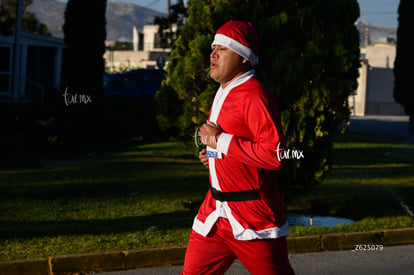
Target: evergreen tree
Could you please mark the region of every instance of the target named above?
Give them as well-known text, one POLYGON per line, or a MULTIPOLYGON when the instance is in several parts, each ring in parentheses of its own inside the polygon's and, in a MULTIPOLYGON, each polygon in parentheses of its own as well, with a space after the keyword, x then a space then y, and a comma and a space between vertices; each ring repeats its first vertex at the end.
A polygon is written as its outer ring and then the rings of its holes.
POLYGON ((349 121, 348 97, 356 90, 359 65, 359 35, 354 23, 359 16, 359 7, 356 0, 325 0, 309 1, 303 0, 289 1, 275 0, 259 1, 237 0, 193 0, 189 2, 187 23, 183 27, 171 53, 171 59, 167 68, 168 76, 156 97, 159 109, 158 120, 162 128, 185 138, 193 135, 196 128, 206 121, 218 84, 209 79, 209 56, 214 33, 222 25, 230 19, 252 22, 262 39, 258 65, 256 69, 259 78, 275 96, 280 106, 288 148, 303 151, 304 159, 289 159, 287 167, 281 171, 281 190, 288 195, 292 192, 305 191, 321 180, 330 167, 333 138, 349 121))
POLYGON ((65 54, 64 65, 65 78, 64 79, 64 91, 62 91, 66 105, 64 109, 64 123, 62 123, 63 142, 65 145, 88 144, 88 145, 95 144, 102 134, 100 134, 102 119, 102 111, 101 104, 103 75, 104 71, 104 59, 106 32, 106 21, 105 17, 107 1, 99 0, 91 0, 87 1, 77 0, 68 0, 65 12, 65 21, 63 26, 64 36, 64 40, 67 47, 65 54))
POLYGON ((174 46, 175 40, 178 36, 181 29, 184 24, 187 17, 187 10, 184 4, 183 0, 178 0, 176 4, 175 4, 170 7, 170 11, 167 17, 156 17, 153 22, 160 27, 158 32, 160 36, 161 40, 161 44, 163 48, 171 48, 174 46), (175 24, 177 27, 177 31, 173 32, 172 26, 175 24))
POLYGON ((105 14, 106 10, 106 1, 98 0, 83 1, 81 0, 69 0, 66 7, 65 14, 65 22, 63 27, 64 35, 64 39, 67 46, 67 58, 66 62, 67 68, 67 88, 78 91, 86 91, 96 97, 101 93, 102 81, 102 77, 104 70, 104 61, 103 56, 105 52, 106 26, 105 14))
POLYGON ((413 56, 411 46, 411 21, 410 17, 413 6, 413 1, 405 0, 400 0, 398 11, 398 20, 397 39, 396 56, 394 64, 394 97, 395 101, 401 104, 404 108, 405 113, 409 116, 409 127, 408 132, 409 136, 414 135, 414 94, 411 81, 411 72, 410 67, 413 63, 413 56))

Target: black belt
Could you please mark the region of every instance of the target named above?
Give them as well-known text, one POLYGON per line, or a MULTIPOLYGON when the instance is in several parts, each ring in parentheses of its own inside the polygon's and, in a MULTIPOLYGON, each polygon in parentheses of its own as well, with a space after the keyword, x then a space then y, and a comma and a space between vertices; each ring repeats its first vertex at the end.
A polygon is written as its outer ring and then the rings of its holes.
POLYGON ((260 198, 260 194, 259 189, 231 192, 222 192, 210 186, 210 190, 214 199, 221 201, 240 201, 259 200, 260 198))

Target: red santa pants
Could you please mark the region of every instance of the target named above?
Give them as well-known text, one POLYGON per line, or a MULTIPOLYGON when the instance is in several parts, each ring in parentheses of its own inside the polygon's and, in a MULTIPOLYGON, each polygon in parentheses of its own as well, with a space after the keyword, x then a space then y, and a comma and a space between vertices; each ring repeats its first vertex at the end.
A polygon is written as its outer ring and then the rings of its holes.
POLYGON ((231 227, 227 219, 220 217, 206 238, 194 231, 191 233, 185 257, 184 269, 181 275, 220 274, 224 274, 229 268, 237 257, 251 275, 293 275, 295 274, 289 262, 286 237, 271 239, 244 241, 236 240, 233 235, 231 227))

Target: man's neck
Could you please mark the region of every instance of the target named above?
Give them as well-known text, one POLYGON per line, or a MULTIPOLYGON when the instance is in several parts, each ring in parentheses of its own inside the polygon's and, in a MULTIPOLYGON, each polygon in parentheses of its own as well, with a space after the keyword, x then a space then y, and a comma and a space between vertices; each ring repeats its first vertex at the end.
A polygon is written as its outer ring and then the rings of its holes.
POLYGON ((241 71, 234 76, 231 80, 226 82, 227 83, 221 83, 221 88, 224 89, 227 87, 237 79, 248 73, 252 72, 254 75, 254 71, 255 70, 251 69, 246 71, 241 71))

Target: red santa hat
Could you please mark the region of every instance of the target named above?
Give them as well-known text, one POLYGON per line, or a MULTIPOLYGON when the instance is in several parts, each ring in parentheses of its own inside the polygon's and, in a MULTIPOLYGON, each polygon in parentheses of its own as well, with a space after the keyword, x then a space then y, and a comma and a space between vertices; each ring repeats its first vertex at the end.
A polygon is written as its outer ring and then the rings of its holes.
POLYGON ((241 56, 247 59, 253 65, 258 64, 259 40, 259 35, 255 30, 250 22, 238 21, 230 20, 221 27, 218 30, 211 45, 219 45, 224 46, 232 50, 241 56))

